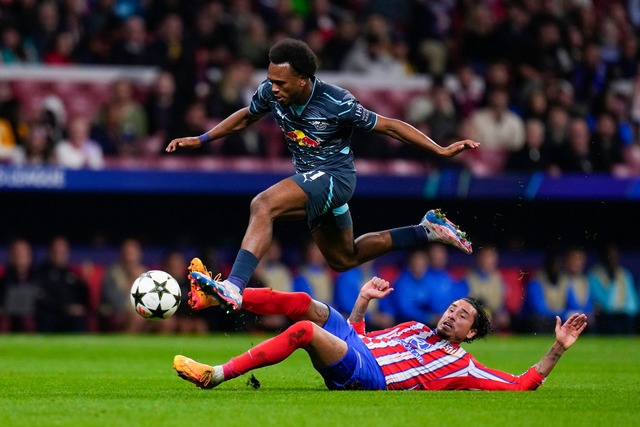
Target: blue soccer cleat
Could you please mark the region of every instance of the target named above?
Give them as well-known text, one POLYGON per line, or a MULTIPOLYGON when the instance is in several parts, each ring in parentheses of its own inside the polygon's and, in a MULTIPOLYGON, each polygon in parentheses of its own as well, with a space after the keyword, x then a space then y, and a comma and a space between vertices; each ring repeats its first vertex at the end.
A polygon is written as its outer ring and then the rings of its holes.
POLYGON ((213 279, 208 275, 193 270, 189 275, 193 280, 195 280, 205 294, 213 296, 218 301, 222 307, 228 311, 237 311, 241 308, 242 300, 242 294, 239 288, 235 285, 227 280, 220 281, 213 279))
POLYGON ((428 232, 430 241, 436 241, 453 246, 468 254, 472 253, 472 243, 467 239, 467 235, 456 225, 447 219, 444 213, 439 209, 435 209, 427 212, 420 223, 428 232))

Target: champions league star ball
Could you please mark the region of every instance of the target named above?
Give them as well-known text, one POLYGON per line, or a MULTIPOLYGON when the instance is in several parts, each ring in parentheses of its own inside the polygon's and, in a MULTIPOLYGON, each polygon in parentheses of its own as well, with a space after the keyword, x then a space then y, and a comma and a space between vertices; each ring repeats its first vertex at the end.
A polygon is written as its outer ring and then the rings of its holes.
POLYGON ((151 270, 140 275, 134 282, 132 286, 130 296, 131 302, 136 312, 141 316, 150 320, 162 320, 167 318, 174 314, 178 308, 181 300, 181 290, 177 281, 169 274, 163 271, 157 270, 151 270))

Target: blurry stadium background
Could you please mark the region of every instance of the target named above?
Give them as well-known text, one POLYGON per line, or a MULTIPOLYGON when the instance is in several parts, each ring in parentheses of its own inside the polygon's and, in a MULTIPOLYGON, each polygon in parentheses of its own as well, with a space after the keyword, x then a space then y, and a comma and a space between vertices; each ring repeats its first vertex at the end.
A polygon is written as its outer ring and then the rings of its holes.
MULTIPOLYGON (((407 121, 443 144, 470 136, 484 144, 481 149, 445 162, 372 134, 355 133, 353 147, 359 172, 357 193, 350 204, 357 234, 416 223, 429 208, 440 207, 469 234, 476 248, 496 245, 513 323, 503 331, 527 332, 528 285, 549 254, 579 247, 586 255, 582 273, 585 277, 598 262, 601 247, 613 243, 620 249, 620 264, 631 273, 633 293, 623 294, 636 303, 607 314, 628 316, 634 324, 623 333, 638 333, 638 289, 640 285, 640 252, 637 227, 640 195, 640 81, 638 77, 640 1, 573 0, 515 1, 396 1, 260 0, 216 1, 54 0, 38 1, 4 0, 0 4, 0 198, 1 202, 0 265, 3 331, 126 330, 122 323, 108 323, 101 309, 106 271, 119 262, 121 245, 129 238, 140 243, 144 268, 166 268, 166 255, 177 249, 185 259, 202 256, 211 268, 227 273, 247 225, 249 200, 260 191, 293 172, 281 133, 274 121, 266 117, 252 129, 194 152, 165 155, 162 150, 173 137, 199 135, 248 102, 258 83, 264 79, 269 45, 285 36, 304 39, 320 57, 320 78, 349 89, 367 109, 407 121), (40 266, 46 262, 50 240, 63 235, 70 243, 69 267, 84 283, 60 307, 79 306, 80 325, 37 318, 52 291, 41 284, 40 266), (16 308, 6 273, 12 269, 11 245, 19 239, 34 249, 28 277, 20 280, 34 284, 33 304, 16 308)), ((303 271, 307 231, 304 223, 277 223, 275 233, 283 248, 282 260, 294 278, 303 271)), ((454 280, 463 279, 476 259, 450 250, 446 268, 454 280)), ((378 260, 377 267, 394 279, 406 267, 407 253, 395 253, 378 260)), ((206 317, 207 329, 260 329, 260 321, 228 325, 206 317)), ((604 307, 591 299, 591 316, 600 315, 604 307)))

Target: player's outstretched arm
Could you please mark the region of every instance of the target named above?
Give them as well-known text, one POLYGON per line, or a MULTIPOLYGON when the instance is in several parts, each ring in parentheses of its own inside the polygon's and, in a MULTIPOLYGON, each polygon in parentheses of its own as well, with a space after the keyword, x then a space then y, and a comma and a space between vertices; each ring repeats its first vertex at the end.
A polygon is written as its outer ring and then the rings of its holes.
POLYGON ((380 299, 385 297, 390 294, 393 290, 390 286, 389 282, 383 279, 376 277, 374 277, 364 284, 360 291, 351 313, 348 319, 350 323, 356 323, 364 321, 364 317, 367 311, 371 299, 380 299))
POLYGON ((535 366, 536 370, 546 378, 555 366, 564 352, 570 348, 577 340, 580 335, 585 329, 587 325, 587 315, 575 313, 570 316, 564 324, 561 324, 561 318, 556 316, 556 325, 555 329, 556 341, 548 352, 535 366))
POLYGON ((166 148, 166 152, 174 152, 178 147, 189 148, 198 148, 205 142, 213 141, 222 138, 246 128, 261 118, 263 115, 254 115, 249 112, 249 108, 246 107, 237 111, 226 118, 212 129, 200 136, 195 136, 178 138, 171 141, 166 148))
POLYGON ((373 131, 384 134, 408 144, 412 145, 425 150, 431 151, 438 155, 445 157, 453 157, 465 150, 478 148, 480 143, 468 139, 455 142, 446 147, 442 147, 426 135, 407 123, 397 119, 393 119, 378 115, 378 120, 373 131))

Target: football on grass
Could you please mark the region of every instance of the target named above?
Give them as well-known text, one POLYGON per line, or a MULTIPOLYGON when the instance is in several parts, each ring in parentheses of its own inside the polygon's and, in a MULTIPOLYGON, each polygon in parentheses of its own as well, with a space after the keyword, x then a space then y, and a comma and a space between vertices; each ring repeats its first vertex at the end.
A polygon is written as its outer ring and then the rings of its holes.
POLYGON ((163 271, 157 270, 151 270, 140 275, 133 283, 130 296, 131 302, 136 312, 141 316, 150 320, 160 320, 168 318, 176 312, 181 300, 181 290, 177 281, 169 274, 163 271))

